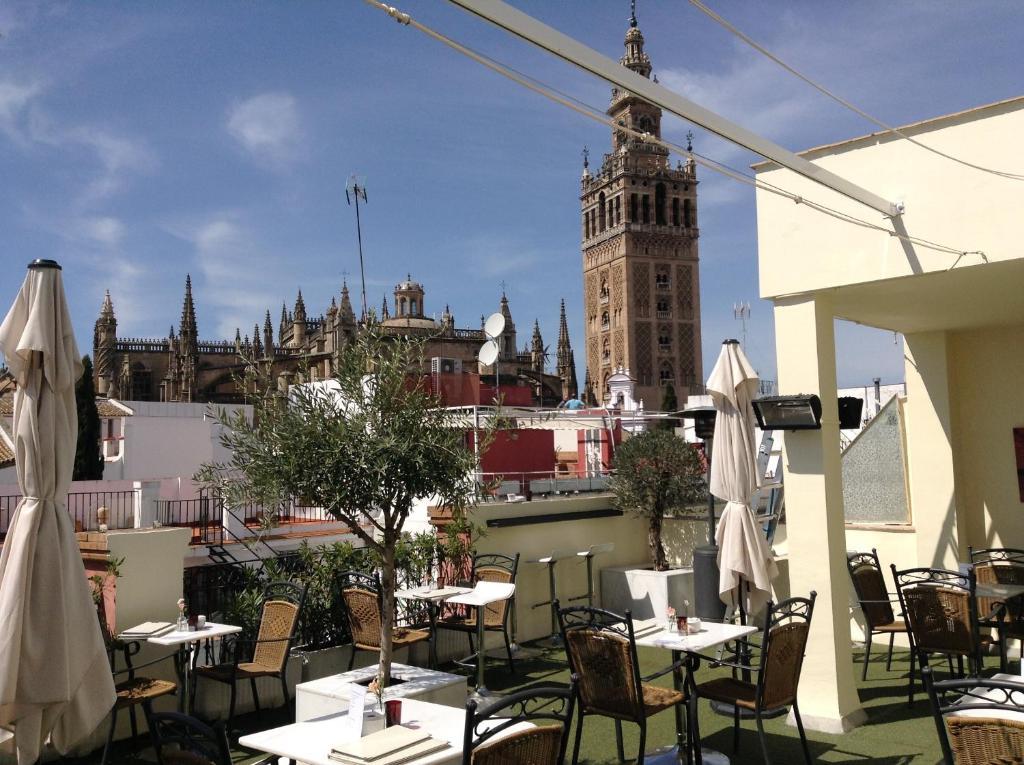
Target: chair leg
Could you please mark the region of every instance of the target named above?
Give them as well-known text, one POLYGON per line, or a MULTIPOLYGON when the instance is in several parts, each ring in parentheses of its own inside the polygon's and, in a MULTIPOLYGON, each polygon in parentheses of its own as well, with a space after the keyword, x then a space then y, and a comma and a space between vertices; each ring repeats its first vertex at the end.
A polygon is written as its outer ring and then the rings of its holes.
POLYGON ((738 755, 739 747, 740 719, 739 706, 734 704, 733 707, 734 710, 733 715, 733 753, 738 755))
POLYGON ((646 718, 640 724, 638 757, 636 761, 637 765, 643 765, 645 757, 646 729, 646 718))
POLYGON ((353 642, 348 667, 348 671, 352 671, 354 665, 355 657, 357 649, 353 642))
POLYGON ((869 628, 866 633, 865 648, 862 675, 862 681, 866 681, 868 666, 868 664, 870 657, 872 642, 872 638, 873 634, 869 628))
POLYGON ((286 669, 281 674, 280 680, 282 689, 283 707, 286 713, 287 713, 290 702, 286 674, 286 669))
POLYGON ((949 673, 951 677, 955 674, 953 664, 953 659, 952 654, 947 654, 947 661, 949 673))
POLYGON ((226 723, 226 727, 229 736, 232 729, 233 717, 234 717, 236 701, 236 693, 237 683, 232 681, 231 688, 228 715, 226 723))
POLYGON ((468 640, 469 648, 469 652, 471 656, 475 653, 475 649, 474 645, 473 635, 472 631, 468 630, 467 629, 466 633, 468 640))
POLYGON ((581 710, 578 719, 573 752, 572 765, 578 765, 578 759, 582 736, 583 724, 585 717, 581 710))
POLYGON ((891 671, 891 665, 893 654, 895 633, 890 633, 889 647, 888 651, 886 669, 887 672, 891 671))
POLYGON ((812 761, 805 733, 797 703, 794 700, 793 708, 794 716, 797 724, 805 759, 806 765, 811 765, 812 761))
POLYGON ((616 736, 616 741, 618 762, 625 762, 621 720, 615 719, 614 721, 616 736))
POLYGON ((755 712, 755 717, 765 765, 771 765, 771 761, 768 749, 767 741, 762 718, 759 710, 755 712))
POLYGON ((503 628, 502 632, 506 648, 510 673, 514 673, 515 669, 509 636, 507 630, 503 628))
POLYGON ((138 736, 138 730, 135 706, 129 707, 129 712, 131 732, 131 736, 133 745, 138 736))
POLYGON ((148 732, 158 765, 163 765, 163 760, 161 752, 160 743, 158 736, 152 721, 152 703, 148 701, 142 704, 144 715, 147 726, 148 732))
POLYGON ((109 752, 114 736, 118 711, 116 705, 111 712, 111 721, 101 760, 101 765, 106 765, 108 758, 109 752))
POLYGON ((911 649, 911 658, 910 675, 908 705, 912 706, 914 701, 915 675, 915 660, 919 669, 922 669, 928 665, 927 660, 923 656, 918 656, 916 651, 911 649))
POLYGON ((250 677, 250 683, 253 700, 258 720, 261 716, 261 709, 257 685, 256 678, 254 677, 250 677))
POLYGON ((963 656, 957 656, 957 670, 958 676, 962 678, 965 677, 964 668, 964 663, 963 656))

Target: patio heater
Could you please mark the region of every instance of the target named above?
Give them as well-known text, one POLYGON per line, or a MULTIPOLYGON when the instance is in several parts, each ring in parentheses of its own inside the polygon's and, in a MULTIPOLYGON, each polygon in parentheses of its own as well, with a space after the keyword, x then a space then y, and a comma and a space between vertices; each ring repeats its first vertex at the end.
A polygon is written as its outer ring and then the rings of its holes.
MULTIPOLYGON (((693 559, 694 593, 694 613, 697 617, 714 621, 720 621, 724 618, 725 606, 719 595, 718 547, 715 541, 715 516, 714 497, 711 493, 709 484, 707 513, 708 533, 708 544, 694 548, 693 559)), ((708 479, 710 483, 710 469, 712 457, 714 434, 717 411, 713 406, 699 406, 683 410, 680 414, 684 419, 693 419, 695 436, 703 441, 708 465, 708 479)))

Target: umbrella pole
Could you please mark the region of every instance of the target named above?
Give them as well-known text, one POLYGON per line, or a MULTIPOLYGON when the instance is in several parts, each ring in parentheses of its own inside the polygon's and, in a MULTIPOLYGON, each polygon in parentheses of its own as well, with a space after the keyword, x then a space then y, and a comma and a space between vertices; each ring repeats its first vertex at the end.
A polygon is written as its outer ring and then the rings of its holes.
POLYGON ((712 546, 716 545, 715 534, 715 515, 714 496, 711 492, 710 487, 713 440, 712 436, 705 439, 705 448, 708 467, 708 544, 712 546))
MULTIPOLYGON (((740 619, 740 625, 746 626, 745 594, 749 594, 749 584, 741 574, 737 589, 739 597, 738 600, 740 619)), ((749 645, 746 638, 743 638, 740 643, 740 664, 745 667, 749 667, 750 657, 749 645)), ((742 681, 750 683, 750 669, 744 669, 741 673, 742 681)))

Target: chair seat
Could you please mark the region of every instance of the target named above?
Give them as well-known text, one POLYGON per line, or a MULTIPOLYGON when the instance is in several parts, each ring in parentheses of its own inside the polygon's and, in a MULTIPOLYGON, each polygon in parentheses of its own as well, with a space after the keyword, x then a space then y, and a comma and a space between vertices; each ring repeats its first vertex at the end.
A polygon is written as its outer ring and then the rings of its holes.
POLYGON ((645 716, 651 716, 659 712, 683 702, 685 698, 684 694, 673 689, 643 683, 642 687, 645 716))
POLYGON ((231 683, 233 678, 253 678, 279 675, 280 671, 275 668, 250 662, 242 662, 237 665, 237 669, 230 663, 208 666, 195 667, 195 674, 223 683, 231 683))
MULTIPOLYGON (((405 647, 424 640, 428 640, 430 636, 429 631, 404 628, 397 628, 393 630, 392 641, 393 647, 405 647)), ((355 642, 355 648, 368 651, 380 651, 380 645, 372 645, 367 643, 355 642)))
POLYGON ((116 684, 117 706, 122 708, 152 700, 161 696, 174 693, 178 686, 172 681, 140 677, 133 680, 126 680, 116 684))
POLYGON ((752 710, 756 709, 756 685, 729 677, 722 677, 697 685, 697 693, 701 697, 725 703, 752 710))
POLYGON ((874 626, 872 629, 874 632, 887 633, 900 633, 907 632, 907 626, 904 620, 897 619, 888 624, 874 626))
MULTIPOLYGON (((475 608, 470 615, 465 617, 461 616, 453 616, 443 619, 438 622, 437 626, 447 629, 466 631, 477 631, 477 625, 476 612, 475 608)), ((499 630, 503 628, 503 624, 500 621, 495 623, 488 623, 486 616, 484 626, 487 629, 499 630)))

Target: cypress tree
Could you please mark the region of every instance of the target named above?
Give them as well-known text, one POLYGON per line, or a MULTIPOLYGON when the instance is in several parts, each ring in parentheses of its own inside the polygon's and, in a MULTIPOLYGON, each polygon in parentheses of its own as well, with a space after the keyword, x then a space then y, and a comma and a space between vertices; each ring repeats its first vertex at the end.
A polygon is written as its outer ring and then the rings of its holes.
POLYGON ((78 434, 73 475, 73 480, 102 480, 104 464, 100 448, 101 424, 96 403, 92 362, 87 354, 83 359, 83 373, 76 385, 76 405, 78 417, 78 434))
MULTIPOLYGON (((674 412, 678 410, 678 405, 674 387, 671 383, 665 386, 661 408, 662 412, 674 412)), ((666 418, 658 422, 658 429, 671 431, 678 426, 678 420, 673 418, 666 418)))

